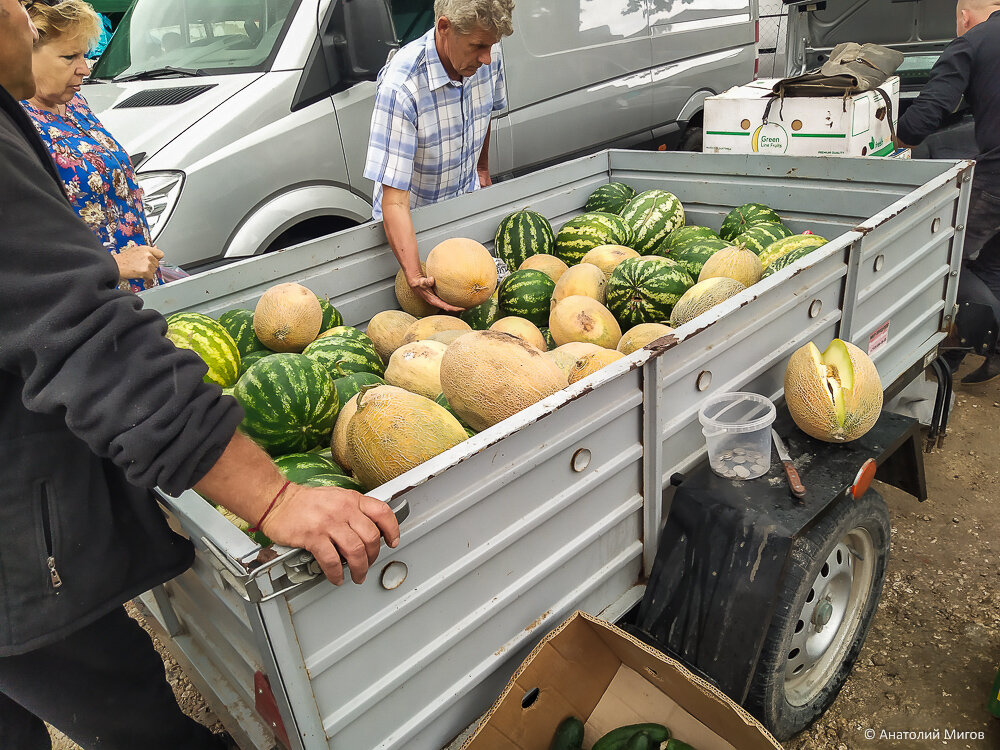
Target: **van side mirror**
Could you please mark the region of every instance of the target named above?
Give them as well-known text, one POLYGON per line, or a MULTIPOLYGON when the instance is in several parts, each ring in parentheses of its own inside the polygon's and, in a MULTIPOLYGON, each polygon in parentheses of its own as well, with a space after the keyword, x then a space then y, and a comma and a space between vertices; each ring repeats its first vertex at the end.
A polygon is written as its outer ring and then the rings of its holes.
POLYGON ((334 42, 337 48, 340 74, 345 82, 351 84, 366 80, 374 80, 386 62, 391 52, 398 48, 389 0, 339 0, 334 7, 333 26, 337 32, 334 42))

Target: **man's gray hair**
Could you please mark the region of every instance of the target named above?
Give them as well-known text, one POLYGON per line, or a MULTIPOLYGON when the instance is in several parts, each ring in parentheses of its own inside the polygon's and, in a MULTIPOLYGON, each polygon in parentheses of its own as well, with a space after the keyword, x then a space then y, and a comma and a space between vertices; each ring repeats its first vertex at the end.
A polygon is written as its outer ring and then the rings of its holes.
POLYGON ((481 28, 494 33, 499 37, 508 36, 513 33, 512 14, 515 0, 434 0, 435 21, 445 16, 459 34, 467 34, 481 28))

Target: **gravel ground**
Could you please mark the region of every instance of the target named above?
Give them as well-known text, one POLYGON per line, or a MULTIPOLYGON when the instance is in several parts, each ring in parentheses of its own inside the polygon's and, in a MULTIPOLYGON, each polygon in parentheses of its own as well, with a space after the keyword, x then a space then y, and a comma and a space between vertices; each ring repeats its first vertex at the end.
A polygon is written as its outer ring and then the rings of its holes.
MULTIPOLYGON (((944 448, 925 456, 929 500, 922 504, 892 487, 880 487, 890 506, 893 526, 891 557, 884 592, 869 636, 852 673, 831 709, 809 729, 784 744, 787 750, 868 750, 944 748, 1000 750, 1000 720, 991 718, 984 708, 1000 659, 1000 381, 968 387, 956 382, 957 398, 944 448), (890 739, 895 732, 937 734, 939 739, 890 739), (954 739, 955 733, 966 733, 964 739, 954 739)), ((167 676, 183 709, 206 725, 222 728, 176 663, 156 641, 164 660, 167 676)), ((55 750, 78 750, 78 746, 53 731, 55 750)), ((962 374, 982 360, 973 356, 962 374)))

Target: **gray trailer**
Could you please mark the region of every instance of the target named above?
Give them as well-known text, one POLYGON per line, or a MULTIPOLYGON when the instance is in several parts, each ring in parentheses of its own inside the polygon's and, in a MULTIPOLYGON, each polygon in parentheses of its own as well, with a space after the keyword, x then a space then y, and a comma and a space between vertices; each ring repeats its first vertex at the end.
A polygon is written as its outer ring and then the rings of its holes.
MULTIPOLYGON (((875 159, 802 158, 607 151, 544 170, 413 213, 421 254, 445 238, 463 235, 491 245, 496 226, 508 212, 530 206, 558 226, 581 211, 589 192, 610 181, 670 190, 683 201, 689 222, 717 227, 729 209, 751 200, 773 206, 793 231, 811 230, 832 240, 814 253, 707 312, 676 332, 492 427, 370 493, 408 511, 398 549, 384 548, 365 584, 334 587, 318 575, 309 555, 299 550, 262 551, 194 492, 161 499, 169 518, 196 543, 196 562, 188 572, 141 598, 164 640, 243 748, 440 750, 486 710, 533 645, 577 608, 613 621, 640 601, 655 557, 669 478, 702 462, 706 446, 696 414, 703 399, 720 391, 747 390, 780 399, 786 360, 800 345, 840 337, 872 352, 885 387, 911 377, 933 359, 952 319, 973 164, 875 159)), ((363 326, 377 311, 397 307, 392 284, 397 267, 379 224, 367 224, 337 235, 232 265, 143 293, 145 304, 162 312, 197 311, 214 316, 234 307, 251 308, 269 285, 292 280, 330 297, 350 324, 363 326)))

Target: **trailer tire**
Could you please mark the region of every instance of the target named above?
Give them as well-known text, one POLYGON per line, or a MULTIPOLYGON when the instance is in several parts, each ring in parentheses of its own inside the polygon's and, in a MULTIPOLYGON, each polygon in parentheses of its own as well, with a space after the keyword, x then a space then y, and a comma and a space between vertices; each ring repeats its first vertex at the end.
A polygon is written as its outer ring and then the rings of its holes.
POLYGON ((781 742, 807 727, 827 709, 839 693, 863 645, 880 598, 889 555, 891 529, 887 504, 877 492, 870 490, 857 501, 849 495, 841 496, 794 544, 776 609, 751 684, 746 706, 781 742))

